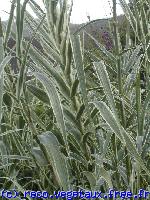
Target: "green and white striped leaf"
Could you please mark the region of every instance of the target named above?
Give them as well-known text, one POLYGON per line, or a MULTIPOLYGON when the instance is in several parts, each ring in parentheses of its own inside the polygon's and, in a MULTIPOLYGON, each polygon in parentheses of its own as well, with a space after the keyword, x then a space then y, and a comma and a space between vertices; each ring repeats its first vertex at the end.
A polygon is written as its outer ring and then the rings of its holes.
POLYGON ((55 135, 54 137, 54 134, 50 132, 47 132, 43 134, 38 136, 38 137, 40 141, 45 147, 47 151, 47 153, 50 159, 50 163, 51 163, 57 180, 61 188, 63 188, 64 191, 68 191, 70 189, 69 182, 69 177, 67 164, 67 160, 64 155, 60 152, 59 148, 59 144, 57 139, 55 135))
POLYGON ((43 73, 44 74, 37 72, 36 71, 35 75, 37 78, 43 85, 47 92, 47 94, 49 98, 50 102, 54 112, 57 122, 62 134, 63 134, 63 138, 66 144, 67 144, 67 136, 65 124, 63 111, 59 96, 55 86, 54 85, 54 84, 50 77, 49 78, 43 73))
POLYGON ((95 69, 97 73, 99 79, 102 85, 108 101, 110 107, 112 111, 115 115, 116 117, 117 115, 117 113, 115 104, 114 97, 112 92, 110 80, 108 74, 106 70, 106 67, 104 63, 102 62, 94 62, 95 69))
POLYGON ((95 188, 96 184, 96 179, 95 174, 92 173, 88 171, 83 171, 83 173, 86 177, 88 180, 90 184, 92 192, 95 188))
POLYGON ((29 91, 41 101, 47 104, 49 104, 49 98, 47 94, 45 93, 47 92, 45 92, 41 89, 40 88, 35 86, 31 84, 27 84, 27 87, 29 91))
POLYGON ((137 45, 137 46, 133 52, 132 53, 130 57, 130 59, 129 57, 125 64, 124 69, 125 67, 125 72, 127 73, 131 68, 132 70, 132 67, 136 62, 138 58, 138 54, 139 55, 141 48, 142 50, 142 46, 141 45, 137 45))
POLYGON ((79 83, 82 97, 85 104, 87 110, 88 104, 88 100, 86 86, 86 81, 84 69, 83 60, 81 48, 80 39, 78 35, 74 35, 76 36, 72 37, 72 42, 73 54, 75 66, 76 67, 79 80, 79 83))
POLYGON ((3 60, 0 65, 0 76, 1 76, 5 67, 9 62, 11 60, 12 56, 6 56, 3 60))
POLYGON ((143 56, 144 55, 140 55, 136 60, 135 64, 133 65, 132 66, 132 71, 127 77, 124 88, 124 91, 129 91, 129 90, 132 86, 134 82, 136 79, 136 77, 139 72, 141 65, 141 60, 143 56))
POLYGON ((48 163, 46 159, 45 158, 43 153, 39 147, 33 147, 32 152, 37 161, 40 166, 44 166, 48 165, 48 163))
POLYGON ((109 108, 104 102, 94 102, 94 104, 99 110, 101 115, 106 122, 114 133, 115 133, 120 140, 122 142, 124 146, 126 146, 128 150, 131 155, 139 165, 145 171, 147 175, 150 175, 150 173, 143 162, 143 161, 140 156, 136 149, 135 144, 132 138, 131 137, 124 129, 121 125, 119 121, 116 119, 114 115, 109 108))
MULTIPOLYGON (((0 79, 0 122, 1 124, 2 114, 2 109, 3 95, 3 86, 4 88, 3 83, 3 69, 1 70, 0 79)), ((0 21, 0 30, 1 28, 0 33, 0 63, 2 63, 4 58, 4 54, 3 43, 3 35, 2 28, 1 19, 0 21)))
POLYGON ((95 102, 94 103, 94 104, 98 110, 99 110, 101 115, 106 122, 114 133, 116 133, 117 136, 121 141, 125 146, 126 143, 122 134, 120 130, 120 125, 118 121, 116 120, 115 116, 110 109, 104 102, 100 101, 99 102, 97 101, 95 102))
POLYGON ((99 172, 98 172, 100 177, 104 178, 107 183, 109 187, 109 188, 113 188, 112 179, 111 181, 111 176, 110 172, 105 170, 104 167, 102 167, 98 166, 99 170, 99 172))
POLYGON ((40 52, 31 46, 29 52, 30 55, 33 60, 37 65, 38 71, 39 69, 43 71, 43 69, 47 69, 46 70, 49 74, 56 82, 57 83, 59 88, 62 93, 63 96, 64 94, 67 99, 71 98, 70 97, 70 91, 67 85, 60 74, 56 71, 54 67, 52 67, 53 65, 51 62, 46 60, 43 54, 43 57, 40 52))

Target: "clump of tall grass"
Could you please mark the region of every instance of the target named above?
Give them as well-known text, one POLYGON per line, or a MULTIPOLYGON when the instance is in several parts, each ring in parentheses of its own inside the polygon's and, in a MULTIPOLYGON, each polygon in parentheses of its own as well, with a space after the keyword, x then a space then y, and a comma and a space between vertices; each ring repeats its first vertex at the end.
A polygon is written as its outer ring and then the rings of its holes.
POLYGON ((94 41, 99 54, 95 54, 88 49, 84 49, 84 42, 80 38, 81 29, 71 36, 69 28, 72 4, 68 7, 67 0, 60 1, 44 0, 45 10, 44 12, 34 0, 25 0, 21 5, 19 0, 14 0, 11 7, 10 16, 4 35, 0 27, 0 83, 0 116, 1 121, 0 144, 1 159, 0 170, 1 181, 0 187, 5 189, 16 188, 21 192, 26 189, 35 190, 46 190, 50 193, 58 189, 69 190, 87 189, 94 190, 101 190, 105 193, 110 188, 121 190, 129 189, 135 194, 139 188, 148 189, 150 179, 149 164, 150 160, 149 151, 149 102, 150 96, 149 87, 149 27, 150 23, 149 14, 149 1, 134 1, 134 7, 130 7, 124 0, 119 0, 124 10, 128 26, 126 34, 126 46, 122 48, 120 40, 116 10, 116 1, 113 0, 113 16, 111 22, 113 37, 113 49, 110 51, 95 39, 90 33, 84 32, 90 39, 94 41), (9 63, 12 51, 15 55, 19 70, 19 74, 14 74, 9 63), (32 35, 28 41, 23 38, 24 24, 29 24, 32 35), (16 41, 15 49, 10 50, 7 45, 8 40, 11 35, 16 41), (146 77, 145 81, 144 98, 142 93, 140 75, 144 71, 146 77), (34 19, 26 9, 28 3, 38 18, 34 19), (41 50, 33 46, 33 39, 40 40, 41 50), (15 34, 11 28, 14 17, 16 28, 15 34), (28 69, 32 72, 33 77, 28 81, 28 69))

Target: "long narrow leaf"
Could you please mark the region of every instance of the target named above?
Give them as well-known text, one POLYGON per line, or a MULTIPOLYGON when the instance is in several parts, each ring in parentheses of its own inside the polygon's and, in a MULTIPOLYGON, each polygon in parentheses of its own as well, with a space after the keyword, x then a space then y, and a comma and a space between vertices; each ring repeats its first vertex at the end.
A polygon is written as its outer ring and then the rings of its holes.
POLYGON ((104 102, 94 102, 94 105, 99 109, 100 113, 103 118, 120 140, 127 148, 131 155, 146 173, 148 175, 150 175, 150 173, 143 162, 143 161, 140 156, 138 152, 137 151, 132 138, 131 137, 124 129, 121 125, 117 120, 111 111, 108 107, 104 102))
POLYGON ((41 82, 45 88, 46 90, 51 104, 57 121, 59 127, 63 135, 63 138, 67 146, 67 140, 66 129, 64 119, 63 111, 59 96, 55 86, 54 85, 54 84, 50 78, 49 78, 45 75, 37 72, 36 74, 35 72, 35 75, 41 82))
POLYGON ((69 182, 69 176, 68 172, 67 161, 65 157, 63 155, 59 150, 59 144, 57 138, 50 132, 48 132, 39 136, 38 137, 41 143, 45 146, 49 157, 57 180, 60 185, 61 189, 62 187, 64 191, 68 191, 70 189, 69 182))
POLYGON ((106 70, 105 64, 102 62, 94 62, 94 65, 99 79, 102 85, 108 101, 110 107, 112 111, 115 115, 116 117, 117 115, 117 113, 115 105, 114 97, 112 92, 110 80, 108 74, 106 70))

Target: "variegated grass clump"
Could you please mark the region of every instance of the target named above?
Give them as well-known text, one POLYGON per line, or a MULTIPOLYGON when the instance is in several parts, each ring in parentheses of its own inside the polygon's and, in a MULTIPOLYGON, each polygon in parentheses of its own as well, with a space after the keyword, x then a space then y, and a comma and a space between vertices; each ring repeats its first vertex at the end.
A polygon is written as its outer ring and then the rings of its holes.
POLYGON ((116 1, 113 0, 113 17, 110 22, 112 27, 114 47, 110 52, 91 35, 82 28, 74 34, 70 34, 69 26, 72 7, 72 1, 69 5, 67 0, 59 1, 47 0, 43 1, 45 8, 44 12, 34 0, 25 0, 22 5, 19 0, 13 0, 10 12, 10 17, 5 32, 0 27, 0 83, 0 109, 1 129, 0 150, 1 154, 0 175, 0 187, 5 189, 16 188, 21 192, 28 189, 33 190, 47 190, 50 194, 57 190, 76 190, 80 189, 108 191, 108 187, 120 190, 130 190, 135 194, 140 187, 148 190, 150 181, 149 128, 150 70, 149 59, 150 55, 149 44, 150 34, 149 30, 150 20, 149 11, 150 5, 148 1, 134 1, 134 7, 129 6, 124 0, 119 0, 125 14, 128 26, 126 34, 126 47, 122 48, 118 31, 118 26, 116 10, 116 1), (94 51, 84 48, 84 36, 81 41, 80 34, 82 30, 96 44, 99 54, 94 54, 94 51), (12 53, 15 53, 19 70, 19 74, 14 74, 9 63, 12 53), (28 42, 23 36, 24 24, 29 26, 32 34, 28 42), (140 75, 143 69, 146 77, 144 92, 144 99, 142 95, 140 75), (15 49, 10 50, 7 45, 8 40, 11 35, 16 41, 15 49), (26 9, 28 4, 37 16, 35 20, 26 9), (40 41, 41 49, 37 49, 33 44, 34 39, 40 41), (13 18, 16 26, 16 32, 12 31, 13 18), (32 72, 32 78, 28 81, 28 70, 32 72))

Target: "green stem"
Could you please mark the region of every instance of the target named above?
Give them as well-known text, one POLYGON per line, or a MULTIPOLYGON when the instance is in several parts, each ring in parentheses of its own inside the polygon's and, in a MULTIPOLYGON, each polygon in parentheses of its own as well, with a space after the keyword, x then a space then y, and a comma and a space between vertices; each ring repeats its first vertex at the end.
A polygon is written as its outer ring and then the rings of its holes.
POLYGON ((115 180, 116 178, 115 182, 116 180, 117 190, 121 189, 120 188, 120 184, 119 184, 121 179, 120 178, 119 172, 118 169, 118 153, 117 148, 116 135, 114 134, 113 133, 111 141, 112 145, 112 149, 114 154, 114 159, 113 166, 114 166, 116 170, 115 175, 115 180))
MULTIPOLYGON (((121 120, 122 125, 125 129, 126 125, 126 121, 124 105, 122 100, 123 96, 123 93, 122 78, 121 61, 119 57, 120 53, 120 45, 118 33, 117 20, 117 15, 116 4, 116 0, 113 0, 113 24, 114 40, 115 48, 115 52, 117 59, 116 68, 117 66, 118 73, 117 71, 118 79, 118 84, 120 100, 120 104, 121 120)), ((128 183, 129 185, 130 177, 130 173, 131 175, 130 168, 130 160, 126 147, 125 149, 126 159, 126 163, 127 175, 128 183)), ((115 156, 117 156, 117 153, 118 152, 115 152, 116 154, 115 156)), ((117 162, 117 158, 116 157, 116 160, 117 162)), ((114 141, 115 143, 115 138, 114 141)), ((117 148, 116 150, 117 151, 117 148)))
POLYGON ((140 116, 141 104, 141 93, 140 89, 141 91, 140 86, 140 75, 138 72, 136 83, 136 104, 137 116, 138 126, 138 130, 137 135, 140 136, 141 134, 141 130, 140 132, 141 129, 140 125, 141 123, 140 124, 141 119, 140 118, 141 114, 140 116))

